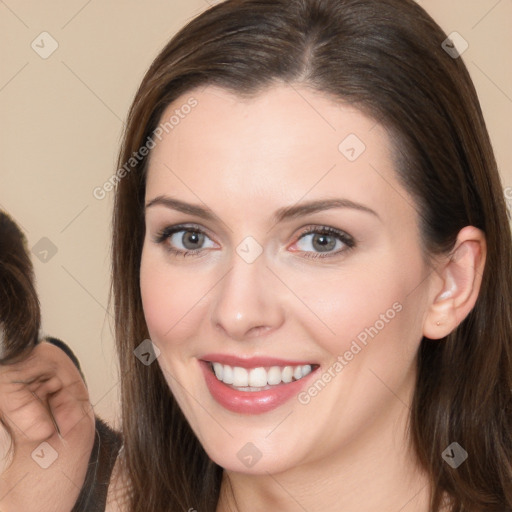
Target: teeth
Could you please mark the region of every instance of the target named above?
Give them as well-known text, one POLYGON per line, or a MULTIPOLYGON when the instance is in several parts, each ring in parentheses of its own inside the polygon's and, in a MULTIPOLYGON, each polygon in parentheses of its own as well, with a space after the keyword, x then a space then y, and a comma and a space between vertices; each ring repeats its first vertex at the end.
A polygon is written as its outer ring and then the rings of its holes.
POLYGON ((276 385, 280 383, 282 379, 282 375, 281 368, 276 366, 272 367, 271 367, 267 373, 267 381, 268 385, 276 385))
POLYGON ((247 387, 249 384, 249 374, 247 370, 247 369, 240 367, 234 367, 233 370, 233 386, 238 387, 247 387))
POLYGON ((267 385, 267 371, 263 368, 255 368, 251 369, 249 373, 248 384, 251 387, 263 387, 267 385))
POLYGON ((224 383, 229 384, 233 384, 234 377, 233 376, 233 368, 229 366, 220 365, 223 366, 223 374, 222 379, 218 378, 224 382, 224 383))
POLYGON ((213 362, 213 367, 215 374, 218 379, 222 381, 223 379, 224 372, 223 369, 223 365, 217 362, 215 362, 214 364, 213 362))
POLYGON ((249 369, 238 367, 234 367, 215 362, 211 365, 218 380, 238 388, 244 388, 244 390, 253 390, 253 388, 263 388, 267 386, 273 386, 282 383, 288 383, 302 378, 312 372, 312 365, 286 366, 284 367, 274 366, 267 368, 260 367, 249 369))
POLYGON ((288 383, 292 381, 293 377, 294 370, 293 369, 291 366, 287 366, 283 369, 282 374, 282 380, 284 383, 288 383))

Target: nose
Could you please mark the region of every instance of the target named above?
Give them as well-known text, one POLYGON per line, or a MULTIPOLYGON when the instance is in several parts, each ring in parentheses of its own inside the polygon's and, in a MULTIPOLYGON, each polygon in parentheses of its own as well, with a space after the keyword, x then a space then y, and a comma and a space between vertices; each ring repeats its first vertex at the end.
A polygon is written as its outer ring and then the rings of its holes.
POLYGON ((234 340, 241 341, 265 334, 277 329, 283 324, 285 317, 283 305, 279 298, 279 290, 278 281, 268 268, 263 254, 254 262, 248 263, 234 253, 231 269, 216 287, 211 318, 214 327, 223 331, 224 335, 234 340))

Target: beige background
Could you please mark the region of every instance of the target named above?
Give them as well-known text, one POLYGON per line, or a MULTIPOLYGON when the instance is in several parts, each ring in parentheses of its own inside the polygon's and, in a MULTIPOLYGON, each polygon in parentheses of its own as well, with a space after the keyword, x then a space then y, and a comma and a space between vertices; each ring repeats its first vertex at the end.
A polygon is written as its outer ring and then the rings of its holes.
MULTIPOLYGON (((155 0, 150 2, 89 0, 48 0, 44 2, 0 0, 1 67, 0 72, 0 206, 12 214, 26 231, 30 247, 48 249, 48 238, 57 251, 53 256, 50 250, 44 262, 33 256, 44 317, 43 331, 67 341, 79 357, 88 381, 92 401, 98 414, 116 423, 118 410, 118 379, 111 327, 111 317, 106 309, 109 284, 110 220, 112 193, 100 201, 91 195, 94 188, 103 184, 114 172, 123 121, 138 84, 155 55, 170 37, 189 19, 206 8, 214 0, 155 0), (31 47, 32 41, 39 53, 51 49, 49 36, 37 36, 47 31, 58 44, 57 50, 45 60, 31 47)), ((504 187, 512 187, 512 150, 509 121, 512 117, 512 30, 512 0, 420 0, 422 4, 448 33, 458 31, 470 45, 463 56, 478 90, 502 174, 504 187)))

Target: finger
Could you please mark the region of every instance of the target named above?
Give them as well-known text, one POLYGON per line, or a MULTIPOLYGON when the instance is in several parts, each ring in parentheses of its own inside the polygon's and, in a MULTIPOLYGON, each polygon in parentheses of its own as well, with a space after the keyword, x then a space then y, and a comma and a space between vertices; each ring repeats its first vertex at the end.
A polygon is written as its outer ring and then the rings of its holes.
POLYGON ((14 413, 2 413, 2 420, 7 426, 13 438, 14 445, 17 446, 20 444, 43 441, 55 434, 56 430, 48 409, 44 403, 34 398, 29 405, 20 409, 14 413))
POLYGON ((62 437, 67 437, 82 421, 90 419, 94 417, 94 413, 92 405, 89 400, 88 394, 80 393, 78 396, 67 388, 54 395, 49 396, 48 404, 57 426, 62 437))
POLYGON ((2 393, 1 406, 2 417, 11 429, 16 444, 35 441, 43 440, 60 431, 48 404, 48 397, 60 391, 63 387, 62 383, 58 377, 53 377, 52 379, 42 382, 33 383, 29 386, 18 384, 11 386, 17 390, 6 393, 2 393))
POLYGON ((63 384, 57 376, 42 382, 35 382, 29 385, 22 383, 12 383, 3 387, 0 399, 0 410, 5 414, 12 416, 18 414, 21 409, 32 406, 33 402, 37 401, 41 403, 46 403, 49 395, 57 392, 63 388, 63 384))

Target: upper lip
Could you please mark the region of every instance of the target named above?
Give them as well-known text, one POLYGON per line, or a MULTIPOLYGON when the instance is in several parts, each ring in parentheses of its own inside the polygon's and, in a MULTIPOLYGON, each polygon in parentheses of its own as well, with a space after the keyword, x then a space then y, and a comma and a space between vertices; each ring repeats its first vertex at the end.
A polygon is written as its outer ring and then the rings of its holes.
POLYGON ((227 365, 245 368, 270 367, 275 366, 285 367, 286 366, 293 366, 312 365, 316 364, 309 361, 287 360, 271 357, 255 356, 257 357, 246 357, 242 358, 238 356, 227 354, 206 354, 198 359, 212 363, 216 362, 227 365))

